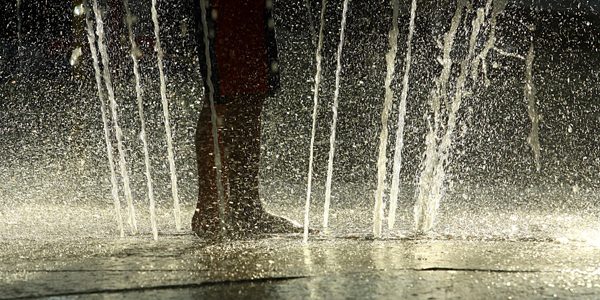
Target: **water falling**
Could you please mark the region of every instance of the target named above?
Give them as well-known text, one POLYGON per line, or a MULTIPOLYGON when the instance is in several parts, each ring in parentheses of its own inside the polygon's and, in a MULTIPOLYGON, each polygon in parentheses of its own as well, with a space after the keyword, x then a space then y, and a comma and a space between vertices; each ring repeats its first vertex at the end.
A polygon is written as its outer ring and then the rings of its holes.
POLYGON ((541 171, 540 154, 541 150, 539 138, 539 123, 540 119, 536 103, 536 90, 533 81, 532 70, 533 72, 533 63, 535 55, 533 40, 530 45, 526 59, 524 94, 528 104, 528 114, 531 121, 531 130, 527 139, 527 140, 531 147, 537 172, 541 171))
POLYGON ((415 221, 417 230, 422 230, 422 219, 426 217, 427 212, 424 209, 431 199, 432 188, 435 183, 434 178, 435 167, 438 159, 437 146, 437 141, 438 129, 440 121, 441 108, 440 106, 442 102, 446 102, 447 94, 447 87, 453 62, 450 55, 453 48, 454 40, 459 25, 462 18, 463 10, 466 4, 466 0, 461 0, 457 2, 456 9, 452 19, 449 31, 445 34, 442 49, 442 58, 439 60, 442 65, 441 73, 435 82, 435 87, 432 91, 430 97, 430 105, 433 111, 433 125, 431 120, 427 120, 429 131, 426 137, 426 148, 421 168, 421 174, 418 182, 416 203, 414 211, 415 215, 415 221))
POLYGON ((171 185, 174 208, 174 215, 176 227, 176 230, 181 230, 181 213, 178 195, 177 177, 175 163, 171 127, 170 128, 169 103, 166 94, 166 82, 164 72, 164 68, 163 59, 164 55, 160 41, 160 30, 156 5, 156 0, 152 0, 152 6, 151 10, 154 27, 155 41, 155 46, 157 53, 157 58, 160 80, 160 92, 163 110, 164 121, 167 143, 167 148, 171 179, 171 185))
POLYGON ((349 0, 344 0, 343 7, 341 25, 339 42, 337 50, 336 59, 335 84, 334 94, 332 108, 332 122, 330 136, 330 148, 329 152, 327 173, 325 195, 325 214, 329 215, 329 210, 331 199, 331 189, 333 173, 333 165, 335 149, 336 129, 337 125, 340 84, 342 67, 341 62, 341 58, 343 50, 345 28, 346 26, 348 6, 349 0))
POLYGON ((108 160, 110 171, 111 190, 115 209, 115 215, 121 237, 124 237, 124 231, 121 211, 121 207, 118 192, 118 188, 115 170, 112 144, 110 140, 110 133, 105 102, 106 101, 104 91, 102 87, 101 71, 100 70, 96 46, 95 45, 96 40, 92 22, 89 14, 89 10, 85 8, 86 15, 85 19, 86 21, 87 37, 93 62, 93 66, 95 73, 95 77, 98 96, 100 104, 101 114, 108 160))
MULTIPOLYGON (((471 76, 473 81, 477 81, 479 76, 479 69, 481 65, 481 72, 483 75, 484 84, 487 88, 490 84, 490 81, 487 75, 487 65, 486 61, 489 51, 495 48, 496 36, 495 37, 496 29, 497 17, 505 8, 507 4, 507 0, 497 0, 493 2, 492 15, 489 22, 490 26, 490 30, 488 36, 488 38, 483 48, 479 54, 473 59, 471 76)), ((492 0, 488 0, 485 13, 487 15, 492 3, 492 0)))
POLYGON ((311 42, 313 45, 313 47, 316 47, 317 39, 315 30, 315 26, 312 13, 312 8, 309 0, 304 0, 304 4, 307 10, 307 13, 310 30, 311 42))
POLYGON ((21 0, 17 0, 16 3, 17 24, 17 42, 18 40, 17 52, 19 57, 21 56, 22 42, 21 32, 22 30, 22 25, 21 6, 21 0))
MULTIPOLYGON (((319 33, 315 55, 316 71, 314 79, 315 83, 313 90, 313 101, 312 124, 309 154, 309 161, 305 209, 304 222, 303 241, 305 244, 308 240, 309 226, 309 219, 310 203, 312 187, 313 168, 314 156, 314 145, 316 133, 317 113, 318 115, 319 92, 322 70, 322 55, 323 41, 325 22, 326 0, 322 0, 322 4, 320 16, 320 26, 319 33)), ((328 213, 329 207, 326 205, 324 214, 323 225, 324 229, 326 230, 328 226, 328 213)))
POLYGON ((104 27, 101 13, 98 7, 97 0, 93 0, 93 4, 92 6, 96 21, 96 33, 98 37, 98 45, 103 67, 103 75, 109 99, 113 125, 115 129, 115 133, 117 141, 117 148, 119 155, 119 163, 120 171, 123 182, 128 211, 128 222, 131 228, 132 233, 137 233, 137 224, 130 185, 129 177, 122 139, 122 131, 119 125, 118 120, 117 103, 116 101, 110 73, 108 51, 104 41, 105 37, 104 31, 104 27))
POLYGON ((377 186, 375 194, 375 198, 373 224, 373 232, 375 237, 380 237, 382 230, 382 220, 384 216, 383 198, 387 169, 387 156, 388 130, 388 120, 394 98, 394 94, 391 88, 391 84, 395 71, 395 64, 398 46, 398 28, 399 0, 392 0, 392 7, 393 11, 392 18, 392 27, 388 35, 389 50, 386 56, 387 70, 384 84, 385 94, 381 119, 381 127, 379 149, 377 165, 377 186))
MULTIPOLYGON (((477 41, 481 27, 485 19, 485 8, 479 8, 472 22, 471 35, 470 35, 468 51, 460 66, 460 73, 454 84, 455 87, 454 94, 446 109, 448 110, 446 123, 444 127, 445 130, 439 143, 431 142, 431 137, 427 137, 427 147, 424 168, 419 183, 417 202, 415 206, 415 221, 417 231, 424 232, 432 230, 439 205, 445 194, 445 189, 444 185, 446 177, 445 169, 447 165, 453 139, 453 135, 457 122, 457 115, 460 108, 465 91, 465 87, 470 71, 477 41), (429 147, 435 147, 433 152, 429 147)), ((458 5, 455 15, 452 21, 451 30, 445 39, 444 50, 445 54, 448 53, 448 58, 452 48, 448 49, 446 47, 454 42, 447 43, 449 35, 459 26, 453 22, 459 22, 464 6, 464 2, 458 5)), ((434 104, 434 110, 439 116, 439 102, 434 104)), ((433 129, 433 139, 437 136, 437 125, 439 121, 436 121, 436 128, 433 129)), ((439 100, 443 94, 434 94, 434 101, 439 100)), ((439 86, 444 86, 444 82, 438 82, 439 86)), ((442 73, 440 79, 450 77, 441 77, 446 74, 442 73)))
POLYGON ((222 169, 221 151, 218 142, 219 139, 218 134, 217 115, 215 106, 214 95, 215 89, 212 80, 212 64, 210 54, 209 36, 206 10, 207 4, 206 0, 200 0, 201 12, 202 17, 201 17, 203 29, 203 38, 206 70, 206 80, 208 88, 208 97, 211 113, 212 135, 213 139, 214 155, 214 159, 216 171, 216 181, 218 197, 219 213, 219 219, 221 223, 221 228, 225 229, 225 197, 224 193, 222 169))
POLYGON ((508 57, 516 58, 521 60, 525 60, 525 57, 516 53, 511 53, 504 50, 500 49, 496 47, 495 47, 492 49, 498 53, 499 54, 508 57))
POLYGON ((143 91, 141 85, 141 80, 139 72, 139 66, 138 57, 140 51, 134 37, 132 26, 133 21, 128 0, 124 0, 123 3, 126 13, 126 21, 131 49, 130 53, 133 63, 133 70, 135 81, 136 98, 141 127, 140 137, 142 141, 143 147, 145 167, 145 171, 148 193, 151 228, 154 240, 158 240, 158 233, 156 217, 155 204, 151 172, 151 166, 146 133, 146 125, 143 104, 143 91))
POLYGON ((409 87, 409 76, 411 67, 412 51, 412 40, 414 35, 415 25, 415 21, 417 4, 417 0, 412 0, 409 25, 409 31, 407 39, 407 47, 404 65, 401 95, 398 110, 399 111, 398 116, 393 163, 393 171, 390 198, 390 204, 388 216, 388 228, 392 229, 395 224, 400 181, 400 172, 402 165, 402 153, 404 145, 404 134, 406 111, 406 105, 409 87))

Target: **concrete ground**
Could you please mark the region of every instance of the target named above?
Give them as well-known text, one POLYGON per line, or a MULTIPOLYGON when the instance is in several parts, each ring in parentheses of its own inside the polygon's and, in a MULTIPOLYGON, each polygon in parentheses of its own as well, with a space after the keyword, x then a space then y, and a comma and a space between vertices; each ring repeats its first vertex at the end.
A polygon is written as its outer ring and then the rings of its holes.
POLYGON ((297 235, 264 237, 254 240, 224 241, 209 243, 190 234, 163 234, 156 243, 146 235, 120 239, 112 237, 101 238, 23 239, 0 242, 0 299, 39 298, 67 299, 76 298, 120 298, 227 299, 307 298, 400 299, 410 298, 425 299, 479 299, 572 298, 591 299, 600 297, 600 248, 581 242, 557 242, 526 240, 464 240, 402 239, 374 241, 362 238, 327 238, 316 235, 306 246, 297 235))

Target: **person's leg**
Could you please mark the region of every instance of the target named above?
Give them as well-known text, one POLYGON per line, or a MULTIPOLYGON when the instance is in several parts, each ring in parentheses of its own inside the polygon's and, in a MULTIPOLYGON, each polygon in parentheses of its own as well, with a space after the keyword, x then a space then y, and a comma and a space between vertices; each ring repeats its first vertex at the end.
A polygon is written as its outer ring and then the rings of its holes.
MULTIPOLYGON (((223 179, 225 187, 225 225, 229 235, 240 236, 258 233, 280 233, 301 232, 301 225, 285 218, 270 214, 263 207, 259 193, 260 141, 262 103, 265 96, 246 96, 234 99, 228 99, 228 104, 220 106, 217 111, 223 122, 223 126, 219 126, 219 145, 222 151, 223 179)), ((216 172, 213 153, 212 125, 210 121, 210 109, 204 107, 198 124, 196 142, 199 183, 199 197, 196 210, 192 222, 192 228, 199 236, 214 235, 220 232, 219 203, 216 181, 216 172)))
MULTIPOLYGON (((230 231, 241 234, 253 232, 282 232, 297 231, 296 225, 287 220, 267 213, 262 206, 259 195, 260 130, 262 105, 266 97, 274 92, 278 86, 271 65, 276 59, 276 51, 269 1, 265 0, 211 0, 207 15, 203 15, 198 1, 195 10, 199 47, 199 56, 207 94, 213 96, 216 103, 224 103, 226 110, 221 112, 224 122, 222 133, 223 140, 219 142, 220 148, 225 149, 222 157, 223 165, 229 167, 223 179, 228 187, 224 205, 226 209, 223 221, 230 231), (210 35, 205 32, 205 24, 208 28, 210 35)), ((199 120, 196 143, 199 183, 199 199, 192 226, 195 232, 200 235, 219 232, 219 208, 211 129, 210 112, 206 103, 199 120)))
MULTIPOLYGON (((192 221, 192 227, 193 231, 199 234, 217 234, 220 230, 219 209, 215 162, 214 157, 214 149, 210 106, 206 102, 203 107, 198 120, 195 140, 198 172, 198 199, 197 206, 192 221)), ((218 130, 222 169, 222 181, 224 188, 225 201, 227 202, 228 181, 227 180, 226 149, 225 145, 223 124, 226 111, 225 105, 216 105, 218 130)))
POLYGON ((253 95, 233 98, 227 103, 227 114, 225 118, 226 126, 226 142, 229 146, 228 154, 230 194, 228 217, 229 227, 233 234, 241 235, 257 233, 280 233, 301 232, 301 225, 285 218, 268 213, 264 208, 260 199, 259 189, 260 183, 259 177, 261 144, 261 116, 265 95, 253 95))
POLYGON ((229 211, 232 229, 238 231, 246 231, 259 221, 262 209, 259 193, 260 136, 261 124, 261 113, 264 100, 264 96, 246 96, 231 99, 227 105, 228 112, 225 119, 226 133, 225 137, 229 150, 228 162, 231 174, 230 181, 231 186, 230 195, 231 199, 229 211))

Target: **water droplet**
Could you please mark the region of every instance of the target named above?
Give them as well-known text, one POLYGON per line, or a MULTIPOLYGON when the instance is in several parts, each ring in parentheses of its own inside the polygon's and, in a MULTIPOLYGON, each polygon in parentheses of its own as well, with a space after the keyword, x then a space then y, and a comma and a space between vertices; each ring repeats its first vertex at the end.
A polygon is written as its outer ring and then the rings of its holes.
POLYGON ((75 6, 74 11, 74 15, 76 16, 80 16, 84 14, 85 10, 85 7, 84 9, 83 4, 78 4, 80 5, 75 6))

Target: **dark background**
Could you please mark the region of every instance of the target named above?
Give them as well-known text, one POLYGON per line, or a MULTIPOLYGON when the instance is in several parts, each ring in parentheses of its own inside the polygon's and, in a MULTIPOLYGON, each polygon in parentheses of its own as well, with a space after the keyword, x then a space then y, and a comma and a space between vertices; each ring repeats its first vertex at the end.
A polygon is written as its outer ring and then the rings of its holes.
MULTIPOLYGON (((556 185, 592 189, 599 188, 600 160, 598 130, 600 126, 600 1, 510 1, 497 23, 497 48, 524 56, 532 39, 535 46, 534 79, 541 116, 542 172, 536 173, 527 138, 530 126, 523 90, 525 74, 524 61, 500 55, 493 50, 488 57, 490 88, 473 81, 467 85, 472 94, 464 100, 459 116, 460 135, 455 142, 449 180, 459 185, 476 183, 533 186, 556 185)), ((72 15, 76 2, 21 0, 21 46, 17 34, 16 0, 0 4, 0 172, 0 203, 49 201, 64 202, 109 201, 108 171, 98 103, 82 18, 72 15), (72 50, 79 46, 83 52, 80 62, 73 67, 68 63, 72 50)), ((354 1, 350 2, 343 66, 334 185, 355 184, 368 190, 374 187, 386 55, 391 15, 390 1, 354 1)), ((303 0, 274 2, 282 80, 282 90, 269 100, 264 111, 262 179, 265 184, 301 185, 305 185, 312 106, 312 78, 314 74, 314 47, 310 20, 317 26, 321 3, 310 0, 310 11, 303 0)), ((193 140, 196 118, 203 96, 198 64, 192 3, 187 1, 159 1, 159 11, 174 126, 178 172, 184 201, 195 202, 195 159, 193 140)), ((404 155, 403 182, 409 185, 418 179, 418 168, 424 148, 424 114, 428 111, 427 97, 440 68, 435 58, 440 54, 435 42, 447 30, 454 11, 454 0, 418 1, 404 155)), ((109 8, 105 12, 111 60, 136 196, 142 202, 144 196, 143 165, 132 73, 121 1, 108 0, 100 5, 109 8)), ((167 203, 169 193, 165 149, 149 1, 131 1, 133 14, 138 18, 133 27, 144 54, 141 61, 152 153, 160 201, 167 203)), ((326 18, 323 80, 317 137, 315 178, 317 189, 325 180, 336 52, 342 1, 330 1, 326 18)), ((402 0, 401 4, 400 33, 394 92, 399 97, 410 1, 402 0)), ((465 53, 465 42, 474 12, 470 10, 461 24, 452 56, 456 63, 465 53)), ((390 117, 390 141, 394 140, 396 112, 390 117)), ((485 1, 474 1, 473 7, 481 7, 485 1)))

